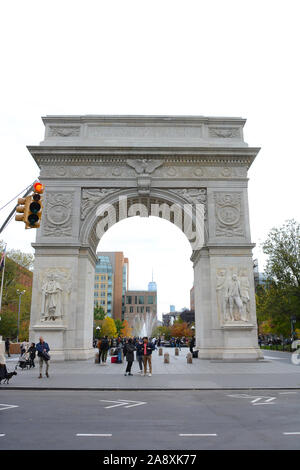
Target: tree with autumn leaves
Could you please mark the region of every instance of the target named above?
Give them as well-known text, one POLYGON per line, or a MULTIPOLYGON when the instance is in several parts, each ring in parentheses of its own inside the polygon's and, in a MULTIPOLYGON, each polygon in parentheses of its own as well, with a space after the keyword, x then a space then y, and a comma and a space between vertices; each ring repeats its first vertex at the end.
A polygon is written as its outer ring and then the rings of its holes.
POLYGON ((122 337, 130 337, 132 334, 132 329, 128 324, 127 320, 122 321, 119 319, 114 319, 110 317, 107 317, 103 309, 99 312, 99 307, 95 307, 94 312, 94 334, 96 338, 107 336, 110 338, 115 338, 119 336, 122 337))
POLYGON ((268 257, 265 272, 266 280, 264 284, 258 286, 256 294, 256 298, 257 316, 260 333, 267 334, 271 333, 281 335, 287 337, 291 335, 291 319, 294 318, 296 322, 294 325, 295 329, 300 326, 300 224, 293 220, 289 220, 279 228, 275 227, 270 231, 266 240, 262 245, 263 251, 268 257))

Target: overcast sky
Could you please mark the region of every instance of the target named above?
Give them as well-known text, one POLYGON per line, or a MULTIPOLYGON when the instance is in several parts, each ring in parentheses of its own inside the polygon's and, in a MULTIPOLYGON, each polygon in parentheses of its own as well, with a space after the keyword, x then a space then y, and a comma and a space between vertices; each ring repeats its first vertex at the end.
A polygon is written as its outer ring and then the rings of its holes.
MULTIPOLYGON (((42 140, 44 131, 41 116, 55 114, 147 114, 229 116, 247 118, 243 136, 250 146, 260 146, 261 150, 249 172, 249 198, 252 239, 259 246, 253 251, 262 267, 264 260, 259 245, 270 229, 290 218, 300 221, 299 198, 299 83, 299 1, 235 0, 158 0, 144 1, 118 0, 94 1, 19 0, 12 2, 2 2, 0 35, 1 43, 1 184, 0 203, 1 207, 36 178, 40 172, 25 146, 36 145, 42 140)), ((99 249, 123 251, 130 259, 130 288, 146 288, 153 268, 159 291, 159 312, 168 311, 169 304, 175 304, 178 309, 189 305, 189 290, 193 281, 192 265, 189 260, 191 249, 184 235, 168 222, 150 219, 124 221, 111 228, 102 239, 99 249)), ((25 231, 22 223, 12 222, 0 237, 8 242, 8 247, 30 251, 35 235, 33 230, 25 231)), ((1 224, 7 214, 6 208, 0 212, 1 224)))

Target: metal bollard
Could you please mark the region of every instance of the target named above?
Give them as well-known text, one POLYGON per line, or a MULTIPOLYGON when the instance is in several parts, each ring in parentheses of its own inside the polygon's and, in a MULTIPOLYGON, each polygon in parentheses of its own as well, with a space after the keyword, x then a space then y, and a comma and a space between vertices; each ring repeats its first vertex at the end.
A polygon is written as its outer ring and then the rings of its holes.
POLYGON ((175 356, 179 356, 179 348, 176 347, 175 350, 175 356))
POLYGON ((159 356, 162 356, 163 354, 163 348, 160 347, 159 350, 159 356))
POLYGON ((187 362, 188 364, 192 364, 192 360, 193 358, 191 353, 189 352, 186 357, 187 358, 187 362))
POLYGON ((170 363, 170 357, 169 353, 165 353, 164 356, 164 363, 170 363))
POLYGON ((96 353, 95 356, 95 364, 98 363, 99 363, 99 353, 96 353))

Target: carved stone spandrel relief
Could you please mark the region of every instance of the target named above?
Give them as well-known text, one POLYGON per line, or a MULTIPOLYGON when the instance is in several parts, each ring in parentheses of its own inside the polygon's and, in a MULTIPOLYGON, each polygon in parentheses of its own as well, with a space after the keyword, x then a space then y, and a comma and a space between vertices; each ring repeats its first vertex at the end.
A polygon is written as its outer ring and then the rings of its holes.
POLYGON ((180 196, 187 201, 186 202, 186 203, 194 205, 194 206, 198 204, 203 204, 204 206, 204 213, 205 221, 207 218, 207 189, 205 188, 185 188, 183 189, 174 189, 168 190, 169 192, 174 193, 180 196))
POLYGON ((82 190, 81 205, 81 209, 80 214, 81 220, 84 220, 91 209, 102 202, 103 198, 110 194, 112 194, 118 191, 119 191, 119 189, 109 188, 95 189, 91 189, 83 188, 82 190))
POLYGON ((250 285, 248 269, 243 267, 238 268, 234 267, 219 267, 216 272, 216 285, 217 303, 219 318, 221 324, 233 324, 237 325, 251 322, 250 299, 250 285))
POLYGON ((216 237, 234 237, 238 236, 241 237, 245 236, 244 229, 243 219, 242 202, 242 193, 234 192, 214 192, 215 208, 216 226, 215 230, 217 231, 215 233, 216 237))
POLYGON ((67 321, 68 305, 69 300, 72 288, 71 270, 67 268, 48 268, 41 271, 38 278, 39 284, 39 289, 41 297, 40 323, 49 323, 57 325, 65 325, 67 321))
POLYGON ((72 236, 72 211, 73 193, 67 192, 63 193, 63 192, 58 193, 56 192, 46 192, 46 201, 43 219, 43 235, 57 237, 72 236))

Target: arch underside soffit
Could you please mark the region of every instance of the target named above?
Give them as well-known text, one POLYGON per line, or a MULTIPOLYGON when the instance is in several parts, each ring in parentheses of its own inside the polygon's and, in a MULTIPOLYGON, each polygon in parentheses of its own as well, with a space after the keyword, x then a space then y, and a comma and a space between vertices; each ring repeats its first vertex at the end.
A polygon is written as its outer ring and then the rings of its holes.
POLYGON ((127 217, 138 216, 144 217, 155 216, 162 218, 169 221, 174 224, 186 234, 191 243, 193 236, 199 225, 199 219, 197 222, 197 214, 203 216, 204 231, 207 235, 207 193, 206 188, 188 189, 183 189, 151 190, 151 196, 145 196, 139 195, 137 189, 123 190, 116 188, 82 188, 81 211, 81 221, 80 240, 84 246, 90 246, 95 251, 103 233, 107 231, 111 226, 127 217), (196 212, 196 207, 200 207, 199 212, 196 212))

